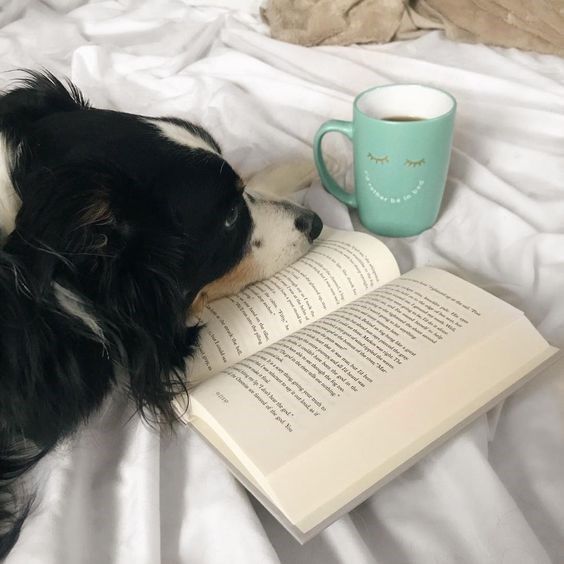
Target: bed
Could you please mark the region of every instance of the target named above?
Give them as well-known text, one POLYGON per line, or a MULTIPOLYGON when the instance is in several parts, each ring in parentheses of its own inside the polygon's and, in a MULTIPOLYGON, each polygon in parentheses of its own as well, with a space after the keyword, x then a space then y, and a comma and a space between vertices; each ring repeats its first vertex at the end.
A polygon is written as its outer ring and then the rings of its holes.
MULTIPOLYGON (((272 40, 258 14, 259 1, 126 0, 116 1, 48 0, 33 2, 7 1, 0 10, 0 87, 17 76, 10 70, 19 67, 45 68, 74 80, 95 105, 150 115, 173 114, 202 123, 214 133, 230 163, 246 175, 283 160, 311 158, 311 141, 318 126, 328 118, 350 119, 353 96, 371 86, 393 82, 422 82, 452 91, 459 103, 453 152, 444 202, 437 225, 415 238, 383 239, 398 259, 402 270, 430 264, 457 272, 523 310, 551 344, 564 347, 564 60, 557 57, 448 41, 437 31, 416 39, 384 45, 306 48, 272 40)), ((564 562, 564 365, 562 361, 394 481, 302 547, 234 480, 217 456, 188 428, 179 428, 175 435, 160 435, 141 422, 122 395, 113 397, 87 427, 42 464, 34 479, 41 486, 37 504, 6 564, 236 564, 488 563, 533 564, 564 562)), ((330 226, 361 229, 356 217, 314 183, 303 196, 330 226)), ((350 184, 351 149, 345 140, 334 136, 327 145, 338 175, 350 184)))

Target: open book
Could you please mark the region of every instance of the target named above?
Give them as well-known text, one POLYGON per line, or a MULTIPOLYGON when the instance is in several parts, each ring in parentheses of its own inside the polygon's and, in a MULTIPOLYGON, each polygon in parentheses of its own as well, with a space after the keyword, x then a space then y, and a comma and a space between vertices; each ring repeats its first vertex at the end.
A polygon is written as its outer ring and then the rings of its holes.
POLYGON ((191 393, 189 406, 178 405, 185 418, 224 458, 235 475, 300 542, 304 542, 359 503, 441 441, 500 400, 554 359, 557 350, 546 342, 519 310, 456 276, 434 268, 418 268, 401 276, 391 252, 375 238, 363 233, 326 230, 306 256, 268 280, 250 286, 237 295, 212 302, 203 313, 204 328, 198 353, 190 365, 190 378, 202 381, 191 393))

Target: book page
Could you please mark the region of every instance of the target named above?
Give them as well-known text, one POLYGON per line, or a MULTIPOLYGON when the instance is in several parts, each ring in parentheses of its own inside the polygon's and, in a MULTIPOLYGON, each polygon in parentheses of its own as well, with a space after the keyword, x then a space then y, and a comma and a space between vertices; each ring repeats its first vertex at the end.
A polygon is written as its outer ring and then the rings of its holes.
POLYGON ((548 365, 561 355, 557 349, 548 345, 527 319, 522 315, 462 354, 454 356, 435 370, 424 373, 414 382, 397 390, 388 400, 368 409, 267 476, 265 482, 269 497, 302 532, 306 532, 332 516, 353 500, 362 497, 410 465, 424 453, 473 419, 479 413, 494 405, 529 379, 539 367, 548 365))
MULTIPOLYGON (((430 268, 421 268, 413 271, 356 300, 233 366, 198 387, 191 396, 193 417, 204 413, 208 424, 221 429, 230 442, 247 460, 251 460, 256 471, 267 476, 363 414, 388 401, 393 395, 423 379, 426 375, 479 343, 516 319, 525 318, 520 311, 474 286, 448 273, 430 268)), ((522 346, 520 353, 542 350, 547 344, 533 329, 528 351, 522 346)))
POLYGON ((205 309, 201 320, 206 324, 201 333, 199 348, 189 366, 190 381, 194 381, 212 375, 260 350, 387 282, 399 276, 398 266, 389 250, 377 238, 361 233, 324 229, 321 237, 315 241, 308 254, 267 280, 251 285, 238 294, 212 302, 205 309))

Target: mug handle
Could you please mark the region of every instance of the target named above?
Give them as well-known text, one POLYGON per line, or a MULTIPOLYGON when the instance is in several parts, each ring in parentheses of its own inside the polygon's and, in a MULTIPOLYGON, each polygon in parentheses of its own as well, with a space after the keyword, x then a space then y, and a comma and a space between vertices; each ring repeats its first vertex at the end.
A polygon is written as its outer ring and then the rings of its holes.
POLYGON ((323 186, 333 195, 342 202, 351 207, 357 208, 358 206, 355 194, 347 192, 333 179, 327 168, 322 154, 321 141, 325 134, 334 131, 339 132, 345 135, 352 141, 353 139, 353 123, 341 120, 329 120, 321 125, 316 133, 313 141, 314 159, 323 186))

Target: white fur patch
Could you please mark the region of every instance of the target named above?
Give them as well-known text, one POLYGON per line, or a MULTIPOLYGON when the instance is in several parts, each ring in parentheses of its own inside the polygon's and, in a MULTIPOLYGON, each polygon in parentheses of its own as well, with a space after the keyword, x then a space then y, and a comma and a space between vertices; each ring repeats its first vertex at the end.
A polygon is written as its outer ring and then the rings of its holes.
POLYGON ((258 272, 257 279, 263 279, 271 276, 279 270, 291 264, 306 253, 311 246, 308 236, 296 228, 295 221, 301 215, 308 212, 302 207, 290 202, 266 199, 256 194, 245 193, 245 198, 253 220, 254 227, 251 239, 251 253, 258 272))
POLYGON ((191 148, 197 148, 218 154, 217 151, 203 139, 181 126, 170 122, 152 119, 147 119, 150 123, 157 127, 166 138, 178 144, 191 148))
POLYGON ((4 136, 0 134, 0 240, 12 232, 15 226, 15 219, 21 203, 20 199, 13 186, 10 176, 10 168, 12 163, 16 156, 11 154, 9 150, 4 136))
POLYGON ((82 300, 75 294, 73 292, 57 283, 54 283, 54 290, 56 298, 63 310, 71 316, 77 318, 82 321, 84 325, 90 329, 94 335, 96 335, 101 343, 105 343, 106 339, 102 330, 96 319, 85 310, 82 300))

